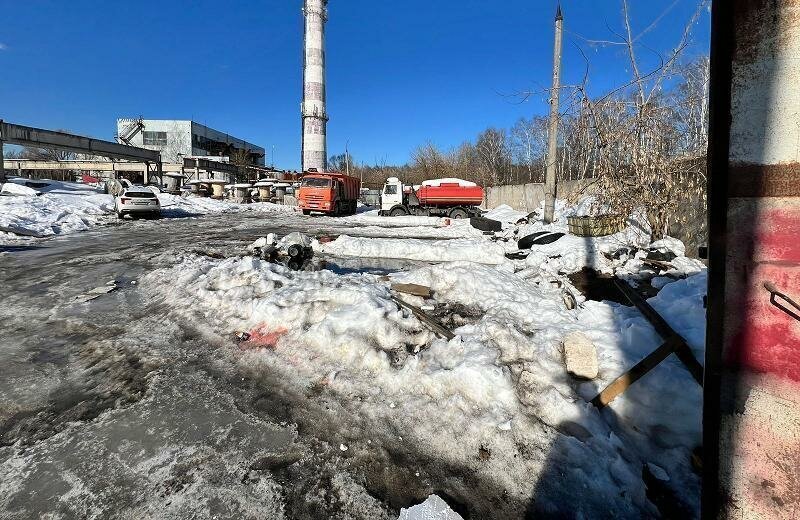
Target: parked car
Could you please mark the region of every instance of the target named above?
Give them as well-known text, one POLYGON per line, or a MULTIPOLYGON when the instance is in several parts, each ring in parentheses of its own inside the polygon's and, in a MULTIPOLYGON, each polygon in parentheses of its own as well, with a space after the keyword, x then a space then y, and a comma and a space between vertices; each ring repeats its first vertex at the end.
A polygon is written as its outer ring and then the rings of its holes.
POLYGON ((123 218, 126 214, 136 218, 140 216, 147 218, 160 218, 161 214, 161 210, 160 203, 155 193, 151 189, 141 186, 130 186, 124 188, 120 194, 115 199, 115 210, 119 218, 123 218))

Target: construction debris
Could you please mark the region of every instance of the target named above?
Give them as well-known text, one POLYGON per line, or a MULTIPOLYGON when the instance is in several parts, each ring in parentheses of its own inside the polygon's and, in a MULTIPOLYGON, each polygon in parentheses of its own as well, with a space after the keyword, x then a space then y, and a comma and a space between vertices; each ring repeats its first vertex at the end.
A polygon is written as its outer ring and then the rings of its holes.
POLYGON ((102 295, 112 292, 118 288, 116 282, 110 282, 106 285, 92 289, 86 293, 79 295, 75 297, 75 303, 84 303, 95 299, 102 295))
POLYGON ((672 353, 676 354, 698 384, 702 386, 703 382, 703 366, 699 363, 683 338, 673 330, 661 316, 626 282, 614 277, 614 283, 623 295, 634 305, 651 324, 659 335, 666 341, 625 373, 616 379, 591 401, 596 407, 601 408, 606 406, 635 382, 646 374, 672 353))
POLYGON ((418 296, 425 298, 430 298, 432 295, 432 290, 428 287, 421 285, 409 283, 392 283, 390 288, 394 291, 411 295, 418 296))
POLYGON ((452 332, 444 327, 421 309, 402 300, 393 295, 391 297, 393 301, 399 305, 409 310, 421 321, 437 334, 442 337, 449 341, 456 336, 452 332))
POLYGON ((568 373, 577 378, 590 380, 596 378, 598 374, 598 362, 596 349, 592 341, 584 334, 580 332, 572 332, 563 339, 563 347, 564 361, 568 373))

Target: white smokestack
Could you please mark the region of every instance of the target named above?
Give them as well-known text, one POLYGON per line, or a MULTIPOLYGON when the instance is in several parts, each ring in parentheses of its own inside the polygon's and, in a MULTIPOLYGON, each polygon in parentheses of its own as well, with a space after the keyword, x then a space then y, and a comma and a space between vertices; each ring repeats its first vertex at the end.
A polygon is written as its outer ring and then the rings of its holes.
POLYGON ((302 125, 302 168, 304 172, 311 168, 316 168, 320 171, 325 171, 327 167, 326 127, 328 119, 326 111, 325 74, 324 29, 327 18, 327 0, 304 0, 305 29, 304 34, 304 93, 301 107, 302 125))

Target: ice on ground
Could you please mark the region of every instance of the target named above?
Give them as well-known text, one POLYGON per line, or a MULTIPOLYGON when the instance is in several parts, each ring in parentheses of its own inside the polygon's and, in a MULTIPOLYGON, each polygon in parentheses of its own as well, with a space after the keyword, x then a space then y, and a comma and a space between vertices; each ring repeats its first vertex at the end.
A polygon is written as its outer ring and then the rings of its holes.
POLYGON ((365 238, 342 235, 333 241, 325 243, 314 243, 314 249, 322 253, 339 256, 405 259, 420 261, 441 262, 464 260, 488 264, 499 264, 505 262, 505 249, 498 244, 474 239, 432 240, 379 238, 365 238))
POLYGON ((436 495, 430 495, 423 503, 407 508, 402 508, 398 520, 463 520, 462 517, 452 510, 444 500, 436 495))

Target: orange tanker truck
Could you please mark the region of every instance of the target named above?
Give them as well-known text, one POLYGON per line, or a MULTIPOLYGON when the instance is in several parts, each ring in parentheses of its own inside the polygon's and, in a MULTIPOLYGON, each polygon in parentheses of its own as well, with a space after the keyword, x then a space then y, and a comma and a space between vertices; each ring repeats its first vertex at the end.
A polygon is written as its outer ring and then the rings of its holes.
POLYGON ((335 216, 356 214, 357 200, 360 193, 360 182, 358 178, 335 172, 322 172, 310 171, 301 179, 301 185, 297 194, 298 204, 304 215, 309 215, 312 211, 329 214, 335 216))

